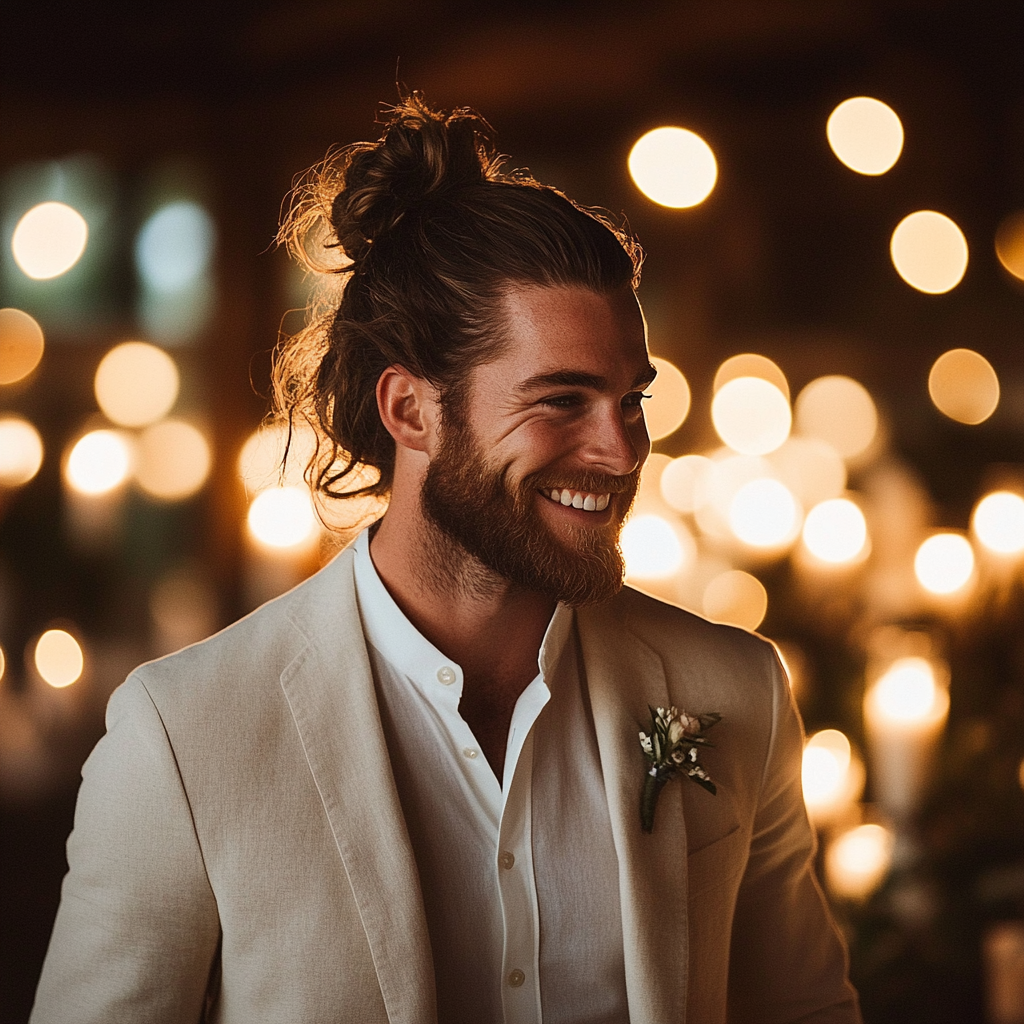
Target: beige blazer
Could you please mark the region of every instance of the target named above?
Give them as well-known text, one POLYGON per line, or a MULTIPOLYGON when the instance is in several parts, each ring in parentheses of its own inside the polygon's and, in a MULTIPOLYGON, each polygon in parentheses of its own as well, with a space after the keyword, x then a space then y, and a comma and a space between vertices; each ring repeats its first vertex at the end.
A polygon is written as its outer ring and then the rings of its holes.
MULTIPOLYGON (((31 1021, 35 1024, 138 1024, 208 1020, 230 1024, 432 1024, 436 1019, 432 958, 416 867, 388 759, 354 593, 352 552, 346 550, 316 576, 200 645, 141 667, 110 698, 106 733, 86 763, 68 854, 70 866, 31 1021)), ((802 802, 800 776, 801 728, 773 647, 753 634, 715 624, 627 589, 609 603, 579 612, 579 632, 618 858, 627 991, 632 1024, 803 1021, 855 1022, 857 999, 845 979, 845 955, 810 869, 814 843, 802 802), (719 788, 715 797, 686 780, 673 781, 661 793, 653 835, 639 829, 639 796, 645 763, 636 734, 649 720, 649 704, 723 713, 705 762, 719 788)))

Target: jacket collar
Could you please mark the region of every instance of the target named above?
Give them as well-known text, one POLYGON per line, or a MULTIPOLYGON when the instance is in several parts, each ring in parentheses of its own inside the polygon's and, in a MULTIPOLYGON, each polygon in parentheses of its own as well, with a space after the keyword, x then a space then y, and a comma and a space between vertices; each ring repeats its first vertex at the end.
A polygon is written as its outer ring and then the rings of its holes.
POLYGON ((578 611, 579 632, 619 867, 619 886, 625 954, 626 985, 631 1020, 650 1022, 684 1022, 688 979, 687 844, 682 785, 666 785, 658 802, 654 833, 643 834, 638 814, 645 762, 637 733, 650 725, 650 706, 669 706, 671 702, 662 661, 655 651, 622 625, 623 604, 616 601, 578 611))
POLYGON ((432 955, 415 860, 398 797, 382 729, 353 583, 353 551, 345 551, 293 595, 287 615, 305 641, 301 651, 281 675, 281 683, 353 892, 368 941, 388 1016, 392 1024, 433 1024, 437 1017, 432 955))

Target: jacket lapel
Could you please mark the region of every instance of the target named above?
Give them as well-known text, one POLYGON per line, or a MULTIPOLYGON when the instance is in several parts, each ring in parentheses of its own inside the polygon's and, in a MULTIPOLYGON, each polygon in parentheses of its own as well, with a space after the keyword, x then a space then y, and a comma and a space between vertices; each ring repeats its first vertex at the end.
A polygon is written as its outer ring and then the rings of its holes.
POLYGON ((626 986, 631 1020, 680 1024, 685 1020, 688 975, 687 846, 682 797, 683 787, 675 780, 664 787, 658 801, 653 834, 644 834, 640 828, 639 805, 645 763, 637 732, 650 729, 649 706, 667 706, 671 703, 661 659, 652 649, 622 627, 611 612, 615 604, 579 609, 579 632, 619 867, 619 885, 625 953, 626 986))
POLYGON ((354 588, 352 551, 345 551, 308 583, 289 611, 289 619, 307 643, 281 676, 282 685, 356 901, 369 944, 388 1016, 392 1024, 430 1024, 437 1019, 432 955, 415 860, 402 813, 383 734, 354 588))

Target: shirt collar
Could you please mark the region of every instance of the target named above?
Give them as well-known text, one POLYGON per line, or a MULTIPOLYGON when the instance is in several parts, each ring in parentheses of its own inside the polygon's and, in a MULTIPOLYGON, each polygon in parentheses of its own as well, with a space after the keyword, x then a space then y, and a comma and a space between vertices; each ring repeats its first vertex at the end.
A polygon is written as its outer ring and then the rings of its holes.
MULTIPOLYGON (((427 640, 405 616, 379 577, 370 553, 370 532, 368 528, 359 534, 353 545, 355 557, 354 571, 356 595, 366 639, 395 669, 422 685, 461 694, 463 679, 463 669, 427 640)), ((559 602, 543 637, 538 657, 538 668, 544 681, 550 683, 570 636, 573 620, 573 609, 559 602)))

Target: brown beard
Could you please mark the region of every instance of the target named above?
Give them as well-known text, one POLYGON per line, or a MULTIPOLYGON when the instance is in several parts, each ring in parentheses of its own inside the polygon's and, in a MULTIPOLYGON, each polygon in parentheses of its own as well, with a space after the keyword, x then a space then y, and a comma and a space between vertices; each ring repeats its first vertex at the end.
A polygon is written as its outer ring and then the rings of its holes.
POLYGON ((506 469, 490 466, 466 423, 448 421, 442 431, 439 448, 426 473, 420 500, 426 519, 440 531, 432 558, 449 584, 478 589, 486 588, 488 572, 527 590, 542 593, 574 607, 606 600, 622 589, 625 567, 618 541, 622 522, 637 492, 639 469, 625 477, 579 472, 572 478, 545 479, 544 473, 531 474, 512 489, 506 482, 506 469), (618 516, 606 526, 572 528, 569 543, 562 543, 536 514, 537 490, 554 487, 609 494, 619 507, 618 516), (475 559, 477 567, 458 565, 460 550, 475 559))

